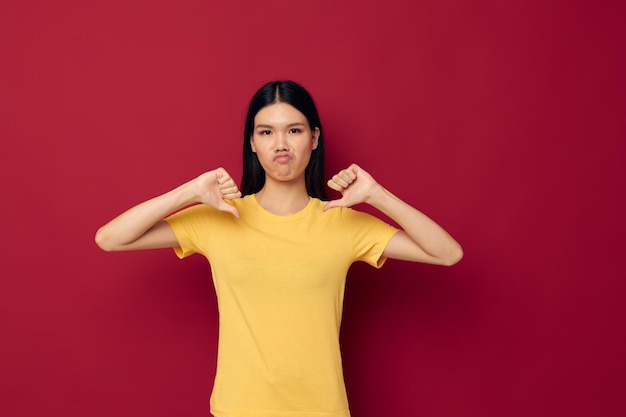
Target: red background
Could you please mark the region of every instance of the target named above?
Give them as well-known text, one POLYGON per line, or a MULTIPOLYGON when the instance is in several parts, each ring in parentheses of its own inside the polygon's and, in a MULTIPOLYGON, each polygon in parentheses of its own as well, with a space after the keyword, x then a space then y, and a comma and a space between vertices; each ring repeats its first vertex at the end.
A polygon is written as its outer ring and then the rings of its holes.
POLYGON ((94 230, 124 209, 221 164, 239 178, 243 113, 253 92, 264 82, 278 78, 296 79, 314 93, 327 134, 328 175, 356 161, 388 188, 442 223, 464 245, 465 259, 452 269, 390 261, 381 271, 357 264, 349 274, 342 334, 347 384, 354 416, 625 416, 626 362, 624 257, 626 61, 624 10, 621 1, 312 1, 47 1, 4 1, 0 7, 0 152, 2 240, 0 279, 0 416, 205 416, 215 365, 217 308, 207 265, 201 256, 179 262, 170 250, 107 255, 93 244, 94 230))

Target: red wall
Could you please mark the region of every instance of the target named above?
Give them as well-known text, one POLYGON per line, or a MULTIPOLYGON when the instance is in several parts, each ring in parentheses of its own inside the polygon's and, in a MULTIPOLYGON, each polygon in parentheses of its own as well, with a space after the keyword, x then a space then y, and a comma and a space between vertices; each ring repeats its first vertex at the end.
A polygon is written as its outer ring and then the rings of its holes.
POLYGON ((214 371, 217 313, 208 267, 200 256, 179 262, 171 251, 105 254, 92 243, 96 228, 124 209, 221 164, 239 177, 243 112, 253 91, 270 78, 294 78, 310 89, 318 102, 327 133, 329 174, 355 161, 364 166, 383 184, 442 223, 464 245, 465 259, 452 269, 390 261, 380 272, 357 264, 349 276, 342 338, 347 382, 354 416, 510 416, 623 416, 626 385, 624 281, 626 84, 624 7, 620 1, 332 1, 48 1, 4 1, 0 6, 0 153, 2 240, 0 279, 0 416, 205 416, 214 371))

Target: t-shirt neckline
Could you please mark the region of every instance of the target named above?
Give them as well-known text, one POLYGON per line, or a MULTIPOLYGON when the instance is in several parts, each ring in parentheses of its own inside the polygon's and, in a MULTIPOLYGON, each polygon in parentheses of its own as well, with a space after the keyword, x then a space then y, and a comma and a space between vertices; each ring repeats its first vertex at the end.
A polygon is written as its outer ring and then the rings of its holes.
POLYGON ((314 204, 315 199, 309 197, 309 200, 306 206, 296 213, 288 215, 279 215, 272 213, 261 206, 261 205, 256 198, 256 194, 252 194, 250 197, 253 204, 256 210, 266 217, 275 221, 287 221, 296 220, 306 216, 309 212, 313 210, 314 204))

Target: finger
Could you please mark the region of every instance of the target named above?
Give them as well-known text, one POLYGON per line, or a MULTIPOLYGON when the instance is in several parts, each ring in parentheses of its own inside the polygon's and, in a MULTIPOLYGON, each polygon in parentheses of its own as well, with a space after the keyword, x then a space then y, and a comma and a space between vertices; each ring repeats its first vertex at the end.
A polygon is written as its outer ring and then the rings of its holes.
POLYGON ((348 169, 348 170, 353 173, 354 176, 356 177, 359 170, 361 170, 361 169, 357 164, 353 163, 353 165, 352 163, 348 169))
POLYGON ((218 184, 221 186, 231 183, 233 184, 235 183, 233 179, 228 175, 221 175, 223 176, 218 176, 218 184))
POLYGON ((237 209, 233 207, 233 210, 232 208, 231 212, 237 219, 240 219, 240 215, 237 209))
POLYGON ((357 172, 358 168, 359 167, 354 164, 344 171, 346 171, 346 173, 350 179, 352 181, 356 180, 357 176, 357 172))
POLYGON ((237 186, 233 184, 232 185, 220 187, 220 193, 221 191, 222 195, 227 194, 231 194, 235 193, 239 191, 237 186))
POLYGON ((338 173, 332 177, 332 181, 338 185, 343 188, 347 188, 351 183, 350 179, 347 175, 342 173, 338 173))
POLYGON ((220 186, 222 186, 235 183, 232 178, 228 176, 223 176, 225 177, 218 177, 217 182, 220 186))
POLYGON ((236 199, 241 197, 241 192, 237 191, 229 193, 225 194, 222 194, 222 198, 226 200, 231 200, 236 199))
POLYGON ((237 218, 239 219, 240 217, 240 215, 236 207, 233 206, 224 202, 225 203, 220 204, 218 208, 223 211, 228 212, 232 214, 237 218))
POLYGON ((231 176, 225 168, 221 167, 220 167, 216 169, 216 176, 218 184, 222 185, 230 181, 234 182, 233 178, 231 176))
POLYGON ((350 183, 354 181, 357 177, 356 169, 357 167, 353 165, 351 165, 351 166, 338 172, 336 175, 337 176, 341 178, 350 183))
POLYGON ((323 207, 323 211, 326 211, 332 208, 337 207, 336 200, 334 200, 327 202, 323 207))
POLYGON ((332 180, 332 179, 327 182, 328 187, 336 191, 341 192, 345 189, 341 186, 332 180))
POLYGON ((347 206, 345 201, 344 198, 340 198, 342 199, 332 200, 326 203, 323 208, 323 211, 326 211, 332 208, 339 207, 345 207, 347 206))
POLYGON ((221 182, 225 175, 224 176, 225 171, 221 168, 219 168, 215 170, 216 181, 217 179, 218 184, 221 182))
POLYGON ((240 219, 240 215, 237 209, 231 206, 231 210, 228 210, 232 215, 238 219, 240 219))
POLYGON ((356 167, 352 166, 339 172, 337 175, 344 180, 349 183, 350 183, 354 182, 357 178, 356 167))

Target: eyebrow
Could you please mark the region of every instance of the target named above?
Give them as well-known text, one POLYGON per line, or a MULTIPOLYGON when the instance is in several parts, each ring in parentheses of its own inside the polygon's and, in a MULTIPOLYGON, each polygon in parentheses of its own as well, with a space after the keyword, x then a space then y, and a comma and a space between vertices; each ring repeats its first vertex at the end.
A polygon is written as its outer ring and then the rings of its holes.
MULTIPOLYGON (((306 126, 306 124, 302 122, 295 122, 293 123, 287 124, 286 127, 302 126, 306 126)), ((273 128, 274 126, 266 124, 259 124, 255 126, 255 130, 257 128, 273 128)))

